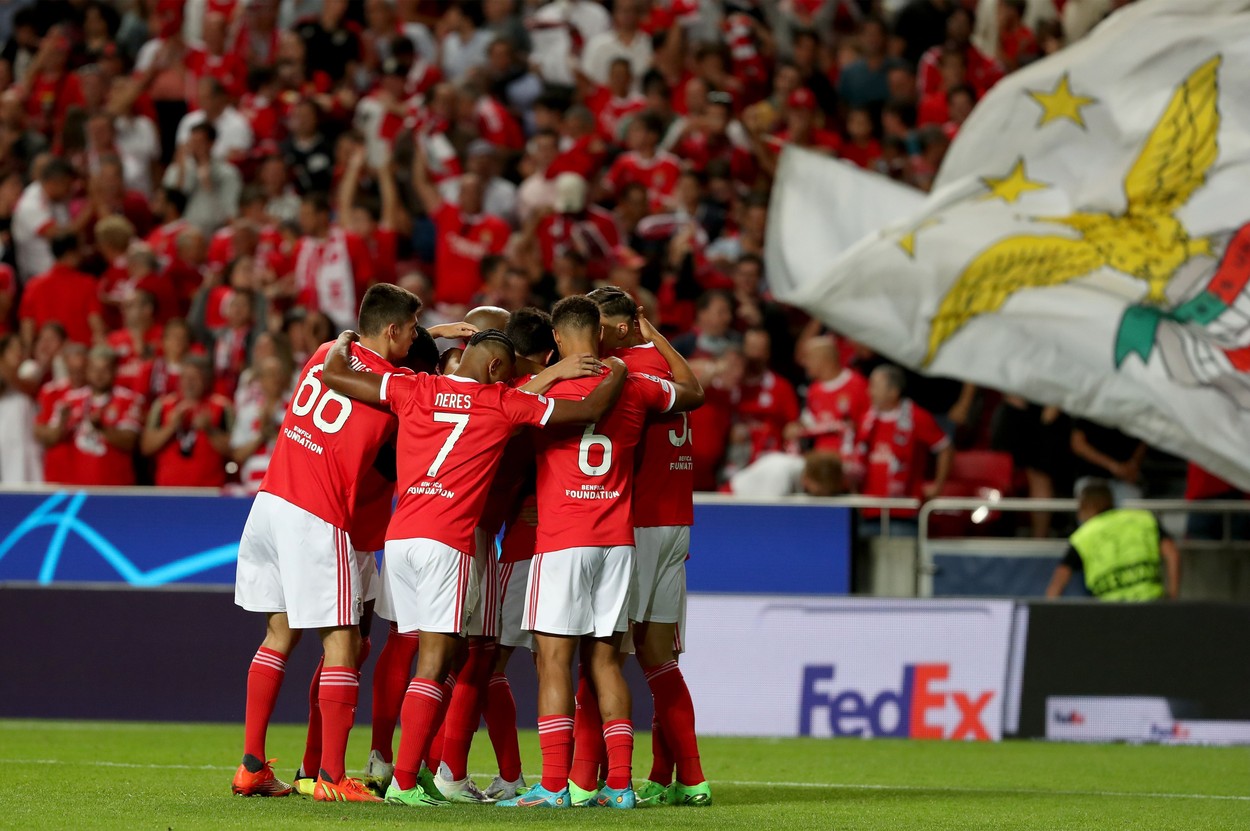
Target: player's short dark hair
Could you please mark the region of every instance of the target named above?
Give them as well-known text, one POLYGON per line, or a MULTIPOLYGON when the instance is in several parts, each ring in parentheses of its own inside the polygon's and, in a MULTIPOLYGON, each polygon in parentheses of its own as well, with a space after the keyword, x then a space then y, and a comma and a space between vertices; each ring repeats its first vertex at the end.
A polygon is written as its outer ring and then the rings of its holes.
POLYGON ((51 252, 55 260, 59 260, 68 254, 78 252, 80 245, 79 239, 75 233, 59 233, 52 238, 50 242, 51 252))
POLYGON ((479 276, 484 280, 493 272, 503 264, 507 262, 507 259, 501 255, 495 254, 488 254, 482 257, 479 266, 479 276))
POLYGON ((906 385, 906 376, 902 369, 895 365, 891 364, 884 364, 873 370, 873 374, 880 373, 887 381, 900 395, 904 392, 906 385))
POLYGON ((166 203, 175 209, 180 216, 185 212, 188 200, 186 193, 179 189, 166 186, 161 189, 162 195, 166 203))
POLYGON ((628 293, 616 286, 606 286, 594 290, 588 293, 587 297, 594 301, 599 308, 602 317, 624 317, 632 321, 637 317, 637 304, 628 293))
POLYGON ((533 307, 525 307, 512 313, 506 328, 505 333, 513 343, 516 353, 521 356, 530 357, 548 354, 556 349, 552 325, 552 318, 548 313, 533 307))
POLYGON ((421 309, 422 302, 415 294, 392 284, 380 283, 372 286, 364 293, 359 312, 359 323, 361 334, 374 337, 391 324, 402 325, 414 319, 421 309))
POLYGON ((597 330, 601 322, 601 316, 599 308, 594 301, 583 295, 574 295, 561 300, 552 308, 552 320, 553 328, 558 329, 597 330))
POLYGON ((418 326, 416 332, 416 336, 407 354, 403 360, 402 365, 417 372, 434 373, 438 367, 440 355, 435 340, 424 327, 418 326))
POLYGON ((474 334, 470 339, 466 347, 466 353, 469 348, 477 346, 489 349, 501 357, 506 357, 510 361, 515 361, 515 348, 513 343, 503 331, 496 329, 485 329, 474 334))

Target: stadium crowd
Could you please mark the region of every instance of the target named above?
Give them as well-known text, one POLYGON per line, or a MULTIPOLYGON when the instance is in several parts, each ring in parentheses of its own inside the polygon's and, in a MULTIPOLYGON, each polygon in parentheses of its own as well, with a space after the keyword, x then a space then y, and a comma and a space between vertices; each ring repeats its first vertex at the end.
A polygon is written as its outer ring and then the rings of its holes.
MULTIPOLYGON (((319 345, 353 324, 363 290, 375 282, 396 282, 424 299, 423 324, 457 321, 473 306, 544 307, 602 284, 626 289, 697 369, 708 403, 692 415, 698 488, 759 496, 789 493, 933 496, 945 487, 955 446, 1000 448, 1012 454, 1023 491, 1040 497, 1065 492, 1071 479, 1092 473, 1112 479, 1126 495, 1140 485, 1145 446, 1114 431, 966 385, 902 372, 771 298, 763 253, 770 179, 784 144, 809 147, 926 190, 971 107, 1006 73, 1061 48, 1118 4, 1109 0, 615 0, 432 2, 428 0, 5 0, 0 15, 0 482, 257 488, 300 368, 319 345)), ((1190 496, 1225 496, 1232 488, 1191 467, 1190 496)))

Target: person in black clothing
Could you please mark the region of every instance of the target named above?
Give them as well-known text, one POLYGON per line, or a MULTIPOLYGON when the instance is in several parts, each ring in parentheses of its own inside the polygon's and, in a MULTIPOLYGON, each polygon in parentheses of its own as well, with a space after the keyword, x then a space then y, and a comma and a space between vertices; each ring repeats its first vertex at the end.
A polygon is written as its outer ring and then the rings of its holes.
POLYGON ((1139 484, 1141 476, 1141 464, 1148 447, 1139 440, 1129 436, 1116 429, 1102 426, 1090 421, 1078 420, 1073 424, 1070 442, 1071 449, 1076 458, 1076 478, 1075 488, 1078 494, 1089 479, 1108 479, 1117 503, 1129 499, 1141 498, 1142 490, 1139 484))
POLYGON ((291 118, 291 135, 282 143, 282 154, 301 194, 316 192, 329 192, 332 182, 334 158, 333 147, 321 131, 319 126, 320 112, 313 100, 305 99, 296 105, 291 118))
POLYGON ((348 8, 348 0, 325 0, 319 17, 302 21, 294 29, 305 45, 307 68, 310 74, 314 71, 323 71, 334 81, 341 81, 361 58, 361 48, 358 26, 345 19, 348 8))
POLYGON ((912 66, 916 66, 925 52, 930 48, 944 42, 946 38, 946 19, 950 15, 953 4, 950 0, 911 0, 899 13, 894 22, 894 36, 904 42, 903 56, 912 66))

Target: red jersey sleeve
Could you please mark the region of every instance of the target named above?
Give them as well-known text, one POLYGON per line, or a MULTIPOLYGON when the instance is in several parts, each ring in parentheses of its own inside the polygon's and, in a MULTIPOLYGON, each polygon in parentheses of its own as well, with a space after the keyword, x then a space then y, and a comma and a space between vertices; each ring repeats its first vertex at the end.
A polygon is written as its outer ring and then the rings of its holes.
POLYGON ((391 373, 386 373, 382 379, 380 395, 381 402, 389 406, 394 413, 399 414, 410 411, 414 406, 416 398, 428 377, 424 374, 414 375, 391 373))
POLYGON ((555 400, 543 396, 504 386, 501 390, 501 408, 511 423, 522 426, 545 426, 554 410, 555 400))
POLYGON ((628 377, 638 389, 645 407, 648 411, 661 412, 668 412, 676 402, 676 388, 671 382, 646 373, 633 373, 628 377))
POLYGON ((949 443, 949 438, 937 423, 933 416, 925 410, 917 407, 913 409, 915 422, 914 434, 918 443, 927 447, 934 453, 942 451, 949 443))

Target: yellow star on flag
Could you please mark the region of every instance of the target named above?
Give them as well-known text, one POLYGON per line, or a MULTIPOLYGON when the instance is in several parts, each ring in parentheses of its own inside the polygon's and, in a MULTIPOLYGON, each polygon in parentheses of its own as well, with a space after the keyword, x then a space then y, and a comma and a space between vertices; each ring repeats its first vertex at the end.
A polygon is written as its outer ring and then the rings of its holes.
POLYGON ((1076 95, 1071 91, 1069 75, 1065 72, 1059 79, 1054 89, 1050 91, 1025 90, 1028 94, 1043 110, 1037 125, 1039 128, 1053 121, 1067 118, 1083 129, 1087 128, 1080 108, 1096 104, 1097 100, 1091 97, 1076 95))
POLYGON ((898 241, 899 246, 910 258, 914 259, 917 239, 917 234, 924 229, 939 224, 941 220, 936 218, 931 218, 923 221, 909 230, 898 241))
POLYGON ((982 199, 1002 198, 1006 203, 1014 203, 1019 200, 1022 195, 1030 191, 1047 189, 1048 185, 1042 182, 1029 179, 1026 172, 1024 160, 1021 156, 1006 177, 981 177, 981 182, 991 191, 983 195, 982 199))

